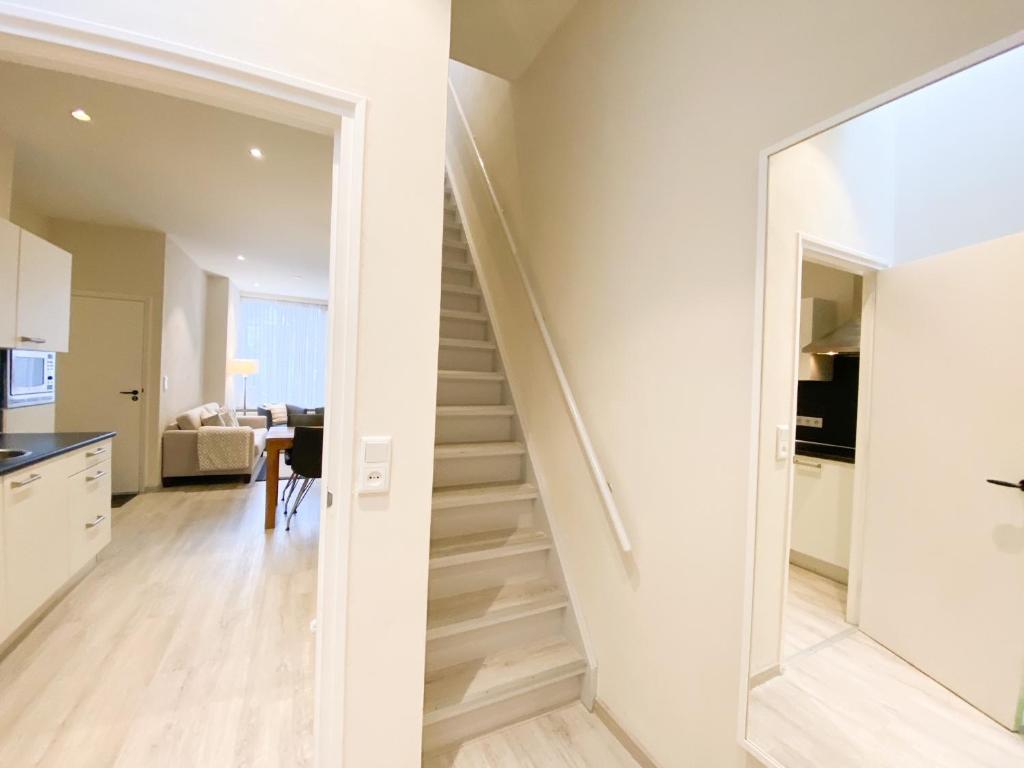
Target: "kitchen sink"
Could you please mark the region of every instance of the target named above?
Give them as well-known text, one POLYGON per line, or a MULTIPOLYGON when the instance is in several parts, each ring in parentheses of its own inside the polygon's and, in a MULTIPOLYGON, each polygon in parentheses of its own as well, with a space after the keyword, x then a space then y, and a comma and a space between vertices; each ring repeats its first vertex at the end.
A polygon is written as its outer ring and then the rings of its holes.
POLYGON ((31 451, 19 449, 10 449, 0 448, 0 462, 7 460, 19 458, 31 454, 31 451))

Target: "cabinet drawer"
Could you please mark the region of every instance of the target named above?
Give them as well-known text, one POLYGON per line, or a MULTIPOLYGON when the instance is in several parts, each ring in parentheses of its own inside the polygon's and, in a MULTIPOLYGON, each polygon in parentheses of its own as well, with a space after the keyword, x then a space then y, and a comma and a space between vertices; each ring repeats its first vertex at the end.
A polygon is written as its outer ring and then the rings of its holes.
POLYGON ((16 628, 64 584, 70 575, 70 534, 67 518, 66 490, 68 482, 64 462, 52 460, 3 477, 3 541, 6 594, 3 625, 8 631, 16 628))
POLYGON ((66 475, 72 475, 97 465, 103 462, 109 462, 111 458, 112 445, 109 439, 65 455, 61 457, 66 469, 66 475))
POLYGON ((108 459, 70 477, 69 510, 72 551, 71 558, 71 571, 75 572, 104 548, 111 541, 111 464, 108 459))

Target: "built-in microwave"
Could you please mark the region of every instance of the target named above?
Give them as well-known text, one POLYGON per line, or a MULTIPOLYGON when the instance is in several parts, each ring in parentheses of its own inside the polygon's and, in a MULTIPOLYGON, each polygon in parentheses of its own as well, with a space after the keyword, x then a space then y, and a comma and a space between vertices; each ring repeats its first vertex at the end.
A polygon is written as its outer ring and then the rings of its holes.
POLYGON ((12 408, 50 403, 55 402, 55 353, 37 350, 12 349, 4 351, 2 360, 3 398, 3 407, 12 408))

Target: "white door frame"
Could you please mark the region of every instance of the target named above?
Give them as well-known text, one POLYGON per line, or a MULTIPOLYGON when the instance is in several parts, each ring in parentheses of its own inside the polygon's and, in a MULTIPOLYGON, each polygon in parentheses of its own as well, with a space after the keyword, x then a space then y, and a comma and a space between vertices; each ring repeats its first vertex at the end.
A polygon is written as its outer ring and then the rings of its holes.
MULTIPOLYGON (((754 598, 754 569, 758 475, 760 443, 758 437, 761 418, 761 402, 760 393, 764 344, 765 278, 767 259, 768 189, 768 169, 771 156, 899 98, 1024 44, 1024 30, 977 50, 810 127, 762 151, 758 160, 758 199, 756 229, 754 316, 754 342, 752 351, 751 436, 748 466, 748 487, 743 615, 737 724, 737 741, 740 747, 763 764, 772 768, 786 768, 747 738, 748 704, 750 685, 750 657, 752 634, 754 598)), ((858 443, 861 437, 861 422, 858 416, 858 443)))
MULTIPOLYGON (((862 541, 865 522, 866 457, 869 446, 869 416, 871 408, 871 386, 876 274, 890 265, 886 262, 856 250, 801 232, 797 239, 797 260, 794 316, 797 320, 794 329, 794 357, 792 371, 792 410, 788 423, 795 426, 797 417, 800 356, 800 323, 803 264, 809 261, 863 277, 863 291, 861 309, 861 341, 856 434, 856 460, 854 470, 849 577, 846 617, 849 623, 858 625, 861 574, 862 570, 862 541)), ((789 577, 788 561, 792 538, 792 525, 795 465, 791 462, 788 468, 786 504, 785 547, 781 553, 783 581, 781 610, 779 649, 783 649, 786 629, 786 600, 789 577)), ((795 428, 790 431, 790 455, 795 457, 795 428)))
POLYGON ((150 297, 128 294, 120 294, 112 292, 71 289, 72 297, 94 298, 96 299, 139 302, 143 305, 142 354, 142 381, 143 393, 146 397, 141 420, 138 453, 138 485, 140 494, 146 491, 147 466, 148 456, 147 449, 151 435, 150 426, 150 409, 152 401, 155 414, 159 414, 158 402, 150 398, 156 396, 150 390, 150 377, 152 373, 149 357, 150 349, 149 336, 153 327, 152 304, 150 297))
POLYGON ((330 275, 324 490, 322 494, 318 584, 314 737, 316 766, 341 766, 344 710, 344 661, 346 649, 347 557, 350 531, 346 503, 331 504, 352 498, 360 239, 366 109, 365 97, 274 71, 166 41, 0 1, 0 59, 78 74, 197 101, 334 136, 330 253, 330 275))

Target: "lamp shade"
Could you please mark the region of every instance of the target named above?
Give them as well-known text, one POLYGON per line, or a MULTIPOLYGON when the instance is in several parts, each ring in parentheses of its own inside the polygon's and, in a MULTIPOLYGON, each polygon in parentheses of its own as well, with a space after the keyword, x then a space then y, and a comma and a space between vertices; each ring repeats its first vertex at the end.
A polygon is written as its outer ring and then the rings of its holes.
POLYGON ((257 359, 235 358, 228 361, 227 372, 232 375, 241 375, 245 376, 257 374, 259 371, 259 362, 257 359))

